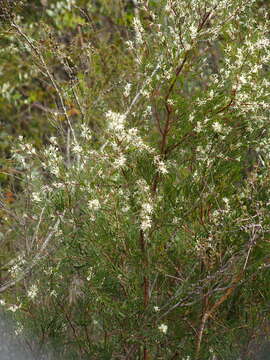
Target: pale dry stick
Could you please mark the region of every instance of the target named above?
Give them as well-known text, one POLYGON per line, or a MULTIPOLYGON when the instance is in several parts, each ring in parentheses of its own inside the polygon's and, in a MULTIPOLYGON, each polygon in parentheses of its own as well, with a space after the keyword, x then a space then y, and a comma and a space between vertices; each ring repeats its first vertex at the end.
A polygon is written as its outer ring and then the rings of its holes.
POLYGON ((45 70, 47 76, 51 82, 59 98, 61 105, 62 110, 63 108, 64 115, 66 119, 72 134, 75 143, 78 144, 75 133, 73 128, 65 105, 64 100, 58 85, 57 84, 46 63, 43 56, 40 51, 34 44, 32 40, 28 37, 16 23, 12 22, 11 26, 16 29, 17 32, 21 35, 28 45, 34 52, 37 56, 41 63, 41 64, 45 70))
POLYGON ((248 260, 250 256, 252 249, 256 243, 256 241, 258 237, 258 229, 262 227, 261 226, 260 224, 252 224, 252 228, 250 244, 248 250, 244 265, 243 270, 244 272, 247 266, 248 260))
POLYGON ((47 107, 46 107, 40 103, 39 102, 35 102, 31 104, 30 107, 34 107, 39 109, 47 113, 49 113, 55 116, 60 115, 64 115, 64 112, 54 109, 47 107))
POLYGON ((67 139, 66 150, 67 162, 69 168, 71 163, 70 148, 70 129, 68 129, 67 132, 67 139))
MULTIPOLYGON (((183 302, 188 299, 195 296, 193 295, 198 293, 195 289, 194 291, 189 293, 184 299, 182 299, 175 304, 168 310, 164 313, 159 316, 157 320, 160 320, 173 310, 178 307, 189 307, 194 305, 203 299, 201 297, 189 302, 183 302)), ((232 284, 222 287, 215 288, 209 291, 204 296, 208 296, 213 294, 217 292, 222 292, 230 290, 232 288, 232 284)), ((247 278, 246 280, 240 279, 239 280, 235 287, 236 289, 236 287, 248 282, 250 279, 255 277, 260 270, 261 266, 258 270, 253 273, 251 277, 247 278)), ((178 295, 174 295, 173 298, 168 301, 168 303, 163 306, 160 310, 161 311, 168 306, 172 299, 175 299, 179 294, 178 295)), ((263 267, 270 267, 270 264, 266 265, 267 264, 263 264, 263 267)), ((226 269, 227 268, 223 269, 221 273, 223 273, 226 269)), ((205 282, 209 280, 207 277, 204 281, 205 282)), ((210 315, 211 317, 212 315, 212 311, 210 315)))
MULTIPOLYGON (((45 209, 45 206, 44 206, 41 211, 39 217, 39 218, 34 234, 32 238, 31 247, 32 247, 34 242, 37 238, 38 233, 42 219, 45 209)), ((28 248, 27 250, 29 251, 30 249, 28 248)))
POLYGON ((85 116, 85 114, 77 94, 75 90, 76 83, 75 86, 72 87, 72 92, 78 107, 82 117, 82 121, 84 120, 85 116))
MULTIPOLYGON (((194 295, 199 293, 202 287, 198 284, 206 283, 217 278, 218 275, 220 275, 224 274, 226 270, 229 270, 231 265, 232 265, 232 261, 229 261, 223 268, 213 275, 206 278, 202 281, 200 281, 196 284, 194 284, 193 289, 193 290, 188 292, 187 296, 183 299, 183 298, 179 301, 178 301, 169 308, 171 302, 177 298, 181 293, 183 287, 182 283, 176 291, 174 295, 168 301, 160 310, 161 312, 168 308, 168 310, 163 313, 163 314, 159 316, 159 320, 166 316, 177 307, 184 307, 191 306, 199 302, 202 298, 200 297, 195 300, 190 301, 188 302, 184 302, 186 299, 186 301, 192 298, 194 298, 194 295)), ((221 288, 216 288, 211 291, 208 291, 206 295, 208 296, 216 292, 228 290, 231 286, 232 285, 228 285, 228 286, 221 288)), ((189 278, 188 277, 185 282, 189 282, 189 278)), ((190 278, 192 275, 193 271, 190 272, 190 278)), ((195 269, 197 265, 195 265, 193 269, 195 269)))
POLYGON ((152 294, 153 291, 156 283, 157 282, 158 274, 156 274, 155 278, 151 286, 150 285, 149 294, 149 300, 151 298, 152 294))
POLYGON ((50 241, 53 236, 57 231, 60 223, 61 218, 59 217, 55 223, 52 230, 47 236, 42 245, 38 253, 34 258, 29 266, 15 279, 11 281, 9 281, 0 287, 0 293, 5 291, 11 287, 15 285, 25 278, 27 275, 38 262, 42 257, 42 254, 48 245, 50 241))
POLYGON ((146 79, 141 88, 136 95, 132 101, 128 109, 125 113, 125 117, 127 117, 130 113, 133 107, 137 102, 142 94, 142 93, 146 86, 149 82, 155 75, 159 69, 161 65, 161 60, 157 65, 155 69, 153 71, 149 78, 146 79))
POLYGON ((134 10, 135 15, 138 19, 139 15, 138 4, 138 0, 132 0, 132 2, 134 6, 135 9, 134 10))
POLYGON ((242 277, 242 273, 238 274, 232 282, 231 286, 230 286, 222 297, 216 301, 210 310, 206 310, 206 311, 203 315, 201 320, 201 324, 198 333, 195 352, 195 360, 199 360, 199 356, 201 347, 202 338, 206 323, 210 316, 212 316, 219 306, 223 304, 232 294, 234 290, 237 286, 242 277))
MULTIPOLYGON (((147 244, 144 234, 143 230, 140 230, 140 239, 139 237, 141 251, 143 259, 143 265, 146 270, 148 269, 149 265, 148 257, 147 244)), ((149 278, 147 273, 145 273, 143 277, 143 299, 144 309, 147 309, 149 303, 150 297, 150 285, 149 278)), ((143 356, 143 360, 148 360, 149 358, 149 353, 148 348, 145 341, 144 340, 143 356)))

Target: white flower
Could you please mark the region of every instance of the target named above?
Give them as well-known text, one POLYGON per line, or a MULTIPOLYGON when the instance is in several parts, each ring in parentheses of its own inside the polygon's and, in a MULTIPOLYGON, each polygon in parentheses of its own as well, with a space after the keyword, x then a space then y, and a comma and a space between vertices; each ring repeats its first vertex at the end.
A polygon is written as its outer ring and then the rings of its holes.
POLYGON ((194 119, 194 114, 191 114, 189 117, 189 121, 192 122, 194 119))
POLYGON ((168 173, 168 171, 164 162, 162 161, 160 161, 158 165, 158 172, 164 175, 168 173))
POLYGON ((15 335, 18 335, 22 333, 23 329, 23 325, 19 323, 18 322, 17 327, 15 330, 15 335))
POLYGON ((50 172, 56 176, 59 176, 60 172, 59 167, 56 165, 52 165, 49 170, 50 170, 50 172))
POLYGON ((193 23, 190 27, 190 35, 193 40, 196 36, 197 34, 197 28, 193 23))
POLYGON ((243 75, 242 74, 239 78, 239 82, 244 85, 245 84, 247 83, 247 80, 245 76, 243 75))
POLYGON ((39 193, 38 192, 34 192, 33 194, 32 192, 32 197, 33 201, 37 202, 41 202, 41 198, 39 193))
POLYGON ((213 99, 214 95, 214 92, 212 88, 209 94, 209 99, 213 99))
POLYGON ((126 41, 126 44, 129 50, 132 50, 134 47, 133 42, 131 40, 127 40, 129 41, 126 41))
POLYGON ((14 264, 9 270, 8 268, 8 272, 12 275, 11 276, 15 278, 20 272, 21 270, 20 266, 18 264, 14 264))
POLYGON ((87 140, 90 140, 91 138, 91 132, 89 128, 84 124, 82 124, 81 127, 81 137, 87 140))
POLYGON ((7 309, 13 312, 16 312, 21 306, 16 305, 12 305, 7 309))
POLYGON ((198 134, 199 133, 201 132, 203 128, 202 129, 202 125, 200 121, 198 121, 197 124, 196 128, 195 126, 195 130, 198 134))
POLYGON ((56 146, 57 144, 57 138, 53 136, 52 135, 49 139, 49 140, 52 144, 56 146))
POLYGON ((33 284, 35 285, 32 285, 28 291, 28 293, 27 293, 30 298, 33 299, 36 297, 38 290, 37 285, 33 284))
POLYGON ((152 224, 151 218, 147 216, 141 223, 141 227, 140 225, 141 230, 145 231, 150 228, 151 228, 151 222, 152 224))
POLYGON ((109 111, 105 114, 106 116, 106 118, 110 121, 108 126, 109 130, 111 130, 117 132, 121 132, 124 130, 126 115, 124 114, 117 113, 110 111, 109 111))
POLYGON ((158 328, 159 330, 165 334, 167 333, 168 326, 165 324, 161 324, 158 328))
POLYGON ((167 12, 171 12, 172 10, 171 4, 168 2, 165 7, 164 10, 167 12))
POLYGON ((1 299, 0 301, 0 305, 3 306, 5 305, 5 300, 1 299))
POLYGON ((137 44, 141 44, 143 43, 143 39, 142 35, 144 32, 144 30, 141 23, 139 18, 138 17, 134 17, 133 22, 133 26, 135 31, 135 35, 137 44))
POLYGON ((93 267, 90 267, 88 271, 87 281, 90 281, 92 279, 93 275, 93 267))
POLYGON ((50 292, 50 296, 58 297, 57 296, 57 294, 55 290, 53 290, 50 292))
POLYGON ((97 211, 100 207, 100 203, 98 199, 94 199, 89 201, 88 202, 88 206, 90 210, 92 210, 97 211))
POLYGON ((157 306, 154 306, 154 310, 155 312, 159 312, 160 310, 161 309, 157 306))
POLYGON ((128 97, 130 95, 131 85, 130 83, 127 83, 124 90, 124 93, 123 93, 125 97, 128 97))
POLYGON ((168 173, 168 171, 166 167, 165 162, 161 160, 159 156, 155 156, 154 161, 154 162, 156 165, 159 173, 163 174, 163 175, 168 173))
POLYGON ((215 132, 220 133, 222 132, 222 125, 218 122, 214 122, 212 125, 213 128, 215 132))
POLYGON ((79 154, 82 153, 83 149, 82 148, 79 144, 75 144, 72 149, 75 154, 79 154))
POLYGON ((130 128, 128 131, 128 136, 129 134, 130 138, 135 137, 136 139, 138 138, 136 138, 138 133, 138 129, 136 128, 130 128))
POLYGON ((143 203, 142 205, 142 209, 145 213, 150 214, 153 212, 153 208, 152 204, 148 203, 143 203))
POLYGON ((141 220, 141 224, 140 226, 141 230, 145 231, 151 227, 152 222, 151 215, 153 211, 153 206, 151 203, 147 202, 148 203, 143 203, 142 206, 140 216, 141 220))
POLYGON ((114 164, 113 164, 115 168, 119 168, 124 166, 126 162, 126 158, 122 153, 116 160, 115 158, 114 164))

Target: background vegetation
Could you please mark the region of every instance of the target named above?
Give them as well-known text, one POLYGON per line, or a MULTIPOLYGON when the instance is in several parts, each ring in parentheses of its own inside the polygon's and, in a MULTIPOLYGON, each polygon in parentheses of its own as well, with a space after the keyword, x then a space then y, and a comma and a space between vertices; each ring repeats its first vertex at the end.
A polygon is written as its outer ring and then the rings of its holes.
POLYGON ((259 351, 267 352, 266 345, 269 335, 269 138, 269 2, 256 0, 202 0, 154 1, 102 0, 16 1, 0 0, 1 35, 0 40, 0 138, 1 232, 0 277, 1 307, 16 320, 15 334, 26 334, 25 345, 38 360, 50 347, 53 356, 65 359, 257 359, 259 351), (35 334, 38 348, 29 341, 29 334, 35 334))

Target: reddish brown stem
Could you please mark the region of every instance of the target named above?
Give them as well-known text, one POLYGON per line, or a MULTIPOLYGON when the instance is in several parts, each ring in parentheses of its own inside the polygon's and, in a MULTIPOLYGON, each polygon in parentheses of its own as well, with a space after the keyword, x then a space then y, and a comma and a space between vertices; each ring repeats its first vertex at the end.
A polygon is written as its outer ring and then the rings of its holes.
MULTIPOLYGON (((147 275, 146 273, 143 277, 143 297, 144 309, 146 309, 149 303, 149 288, 150 288, 149 284, 149 280, 147 275)), ((148 265, 148 263, 146 251, 146 243, 144 235, 143 230, 140 230, 140 244, 143 260, 143 265, 145 270, 147 271, 148 265)), ((144 346, 143 354, 143 358, 144 360, 148 360, 149 358, 148 356, 148 352, 146 344, 144 346)))
POLYGON ((146 347, 144 347, 143 359, 146 360, 148 360, 149 359, 148 352, 146 347))

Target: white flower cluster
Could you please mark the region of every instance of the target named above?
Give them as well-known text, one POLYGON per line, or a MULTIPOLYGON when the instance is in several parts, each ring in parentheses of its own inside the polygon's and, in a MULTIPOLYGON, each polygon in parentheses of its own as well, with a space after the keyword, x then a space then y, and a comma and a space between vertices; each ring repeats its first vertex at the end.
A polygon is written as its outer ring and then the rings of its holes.
POLYGON ((38 292, 38 288, 36 284, 33 284, 29 289, 27 293, 28 297, 32 299, 32 300, 36 297, 38 292))
POLYGON ((20 141, 19 147, 22 152, 27 155, 34 155, 36 154, 36 150, 33 146, 32 144, 28 143, 23 143, 23 137, 21 136, 18 137, 19 143, 20 141))
POLYGON ((23 255, 19 255, 17 260, 14 261, 13 265, 9 268, 8 272, 10 273, 13 278, 15 278, 21 273, 23 265, 24 265, 26 261, 25 260, 23 257, 23 255))
POLYGON ((158 155, 154 157, 154 162, 157 167, 158 172, 163 175, 167 174, 168 172, 168 170, 164 161, 160 159, 160 156, 158 155))
POLYGON ((75 155, 80 155, 83 151, 82 147, 77 143, 75 143, 74 145, 73 143, 72 150, 75 155))
POLYGON ((120 168, 124 166, 126 162, 126 157, 122 154, 120 154, 118 158, 115 159, 113 165, 116 169, 120 168))
POLYGON ((94 274, 93 269, 93 267, 90 267, 88 270, 87 282, 88 280, 89 282, 92 278, 94 274))
POLYGON ((0 306, 5 306, 8 311, 15 312, 19 309, 21 308, 21 304, 19 305, 14 304, 10 305, 8 305, 4 299, 0 299, 0 306))
POLYGON ((133 25, 135 33, 136 41, 138 45, 143 44, 143 38, 144 30, 141 23, 140 19, 138 17, 134 17, 133 21, 133 25))
POLYGON ((22 333, 24 328, 22 324, 18 322, 17 321, 17 326, 15 330, 14 329, 15 335, 18 335, 22 333))
POLYGON ((147 230, 151 228, 152 222, 152 218, 151 216, 153 211, 153 207, 151 203, 143 203, 142 205, 140 214, 141 222, 140 228, 145 232, 147 230))
POLYGON ((72 7, 76 4, 76 0, 61 0, 63 1, 58 1, 55 3, 53 3, 51 4, 49 9, 46 9, 46 13, 50 16, 56 16, 61 14, 65 12, 66 10, 71 11, 72 7))
POLYGON ((89 200, 88 203, 88 207, 90 210, 97 211, 100 207, 101 206, 99 200, 97 199, 92 199, 94 200, 89 200))
POLYGON ((80 135, 83 139, 88 140, 92 139, 91 138, 91 129, 90 131, 89 127, 85 126, 87 125, 83 123, 84 124, 81 124, 80 128, 81 132, 80 135))
POLYGON ((105 114, 108 121, 109 121, 108 128, 110 130, 117 133, 120 132, 120 133, 124 130, 125 126, 126 116, 127 115, 118 113, 111 111, 109 111, 105 114))
POLYGON ((123 95, 126 97, 128 97, 130 94, 131 88, 131 84, 129 83, 127 83, 125 87, 123 95))
POLYGON ((0 299, 0 305, 3 306, 6 304, 5 301, 6 300, 0 299))
POLYGON ((143 139, 138 134, 138 129, 136 128, 131 128, 127 130, 124 138, 127 143, 128 144, 135 148, 139 151, 146 151, 149 153, 153 153, 154 150, 148 145, 144 143, 143 139))
POLYGON ((32 200, 37 203, 41 202, 42 201, 41 194, 38 192, 33 192, 32 195, 32 200))
POLYGON ((214 122, 212 125, 213 130, 217 133, 222 133, 223 129, 222 125, 218 122, 214 122))
POLYGON ((165 335, 167 333, 168 327, 166 324, 161 324, 158 328, 160 332, 164 333, 165 335))
POLYGON ((35 156, 36 154, 36 149, 32 146, 34 145, 24 142, 23 136, 19 136, 18 138, 18 142, 16 148, 13 148, 12 151, 13 154, 12 157, 22 168, 29 168, 30 166, 28 161, 26 161, 30 158, 35 156))
POLYGON ((149 186, 145 180, 141 179, 136 182, 137 188, 136 194, 137 196, 137 202, 141 209, 140 212, 140 229, 144 232, 145 232, 151 228, 152 222, 153 205, 153 201, 151 197, 151 191, 149 186))
POLYGON ((63 157, 59 150, 56 146, 51 144, 44 151, 45 160, 44 161, 42 164, 43 167, 52 174, 58 177, 59 177, 60 173, 60 164, 63 163, 63 157))
POLYGON ((10 305, 8 308, 9 311, 14 312, 16 312, 19 308, 20 310, 21 305, 20 305, 12 304, 14 305, 10 305))

